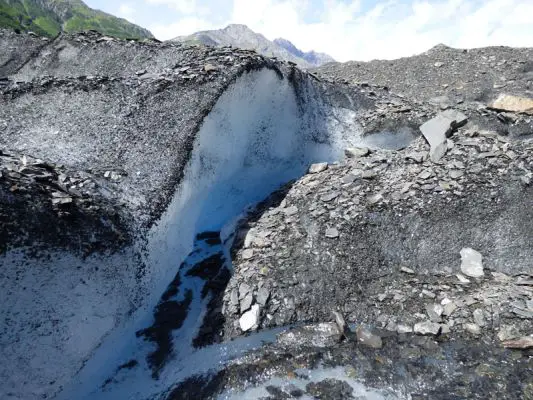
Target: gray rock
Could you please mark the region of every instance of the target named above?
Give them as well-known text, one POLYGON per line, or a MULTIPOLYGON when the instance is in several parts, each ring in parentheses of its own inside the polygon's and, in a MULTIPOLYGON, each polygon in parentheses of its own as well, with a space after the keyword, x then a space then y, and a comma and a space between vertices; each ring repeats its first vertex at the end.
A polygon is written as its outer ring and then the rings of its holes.
POLYGON ((425 335, 437 335, 441 329, 441 325, 437 323, 429 321, 423 321, 425 322, 416 323, 414 327, 414 331, 416 334, 425 335))
POLYGON ((248 284, 243 282, 239 286, 239 299, 243 299, 251 290, 251 288, 248 284))
POLYGON ((413 269, 403 266, 400 269, 400 271, 408 274, 415 274, 415 271, 413 269))
POLYGON ((480 309, 476 309, 473 313, 474 322, 479 326, 482 327, 486 325, 486 323, 483 311, 480 309))
POLYGON ((298 213, 298 208, 295 206, 291 206, 284 209, 283 208, 283 213, 284 211, 285 215, 290 216, 294 215, 298 213))
POLYGON ((443 116, 451 121, 451 126, 452 130, 454 130, 465 125, 468 121, 468 117, 459 111, 450 109, 450 110, 443 111, 440 115, 443 116))
POLYGON ((349 184, 353 182, 354 182, 357 178, 358 177, 352 174, 348 174, 341 178, 341 182, 344 184, 349 184))
POLYGON ((446 303, 443 308, 443 315, 448 317, 452 315, 453 313, 457 308, 457 306, 455 302, 451 301, 447 303, 446 303))
POLYGON ((241 313, 246 311, 251 307, 253 300, 253 298, 252 293, 248 293, 240 302, 240 309, 241 313))
POLYGON ((339 237, 339 233, 337 229, 335 228, 328 228, 327 230, 326 228, 325 236, 328 238, 337 238, 339 237))
POLYGON ((337 312, 338 311, 333 311, 333 314, 335 318, 335 321, 341 332, 346 332, 348 328, 345 320, 341 313, 337 312))
POLYGON ((477 336, 481 334, 481 328, 477 324, 467 323, 463 325, 463 326, 465 330, 473 335, 475 335, 477 336))
POLYGON ((370 180, 376 178, 377 176, 376 172, 372 171, 365 171, 361 173, 361 178, 370 180))
POLYGON ((215 66, 211 64, 206 64, 204 67, 204 71, 208 73, 218 71, 218 68, 215 66))
POLYGON ((426 311, 431 321, 435 322, 439 322, 441 321, 441 317, 443 313, 444 309, 443 308, 440 304, 430 304, 426 306, 426 311))
POLYGON ((231 291, 230 298, 230 302, 232 306, 237 307, 239 304, 239 300, 238 291, 235 289, 231 291))
POLYGON ((410 159, 418 163, 421 163, 426 159, 427 153, 421 152, 409 152, 405 157, 406 159, 410 159))
POLYGON ((284 346, 288 346, 301 347, 302 345, 318 347, 327 347, 339 343, 342 338, 343 334, 336 323, 332 322, 322 323, 302 326, 290 329, 279 334, 277 338, 278 343, 284 346))
POLYGON ((254 250, 252 249, 244 249, 246 250, 242 251, 242 258, 245 260, 251 259, 254 255, 254 250))
POLYGON ((422 171, 418 176, 419 179, 426 180, 430 178, 434 175, 434 173, 432 169, 426 169, 422 171))
POLYGON ((411 326, 400 324, 398 324, 397 327, 397 333, 402 334, 408 333, 412 333, 413 331, 413 327, 411 326))
POLYGON ((328 164, 326 163, 315 163, 317 164, 312 164, 309 168, 308 172, 311 174, 314 174, 322 172, 328 169, 328 164))
POLYGON ((267 288, 263 287, 261 288, 260 288, 257 294, 257 301, 261 306, 265 306, 270 296, 270 292, 267 288))
POLYGON ((321 200, 325 202, 329 202, 333 200, 338 197, 340 193, 338 192, 331 192, 326 194, 321 197, 321 200))
POLYGON ((367 327, 363 325, 359 325, 356 331, 357 339, 360 344, 377 349, 381 349, 383 345, 381 337, 375 334, 367 327))
POLYGON ((461 284, 469 284, 471 281, 468 279, 462 274, 456 274, 456 276, 461 284))
POLYGON ((460 170, 450 170, 449 174, 451 179, 457 179, 463 176, 464 174, 464 172, 460 170))
POLYGON ((320 399, 324 400, 329 399, 344 400, 353 399, 353 388, 345 381, 329 378, 317 383, 313 382, 307 384, 306 389, 307 393, 315 399, 320 399))
POLYGON ((461 259, 461 271, 464 275, 475 278, 479 278, 484 276, 482 259, 482 255, 474 249, 468 248, 464 248, 460 251, 461 259))
POLYGON ((419 128, 430 146, 430 158, 433 162, 437 162, 446 154, 448 147, 447 137, 456 129, 462 125, 467 121, 467 117, 463 114, 457 111, 451 110, 446 110, 424 124, 419 128))
POLYGON ((502 325, 499 330, 499 331, 497 335, 499 340, 502 341, 506 341, 512 339, 514 339, 520 337, 520 333, 516 326, 512 325, 502 325))
POLYGON ((377 194, 369 196, 367 199, 368 203, 371 205, 377 204, 378 203, 383 200, 383 196, 381 193, 377 193, 377 194))
POLYGON ((527 336, 516 339, 506 341, 502 344, 505 348, 516 349, 523 349, 521 350, 529 349, 533 348, 533 336, 527 336))
POLYGON ((370 150, 368 148, 364 147, 358 148, 360 147, 353 147, 345 149, 345 154, 348 158, 365 157, 369 155, 370 154, 370 150))

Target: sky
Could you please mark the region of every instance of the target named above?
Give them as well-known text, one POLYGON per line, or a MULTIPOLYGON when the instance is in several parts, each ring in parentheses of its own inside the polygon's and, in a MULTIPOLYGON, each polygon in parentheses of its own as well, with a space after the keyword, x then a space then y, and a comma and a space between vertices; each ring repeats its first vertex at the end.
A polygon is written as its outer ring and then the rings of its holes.
POLYGON ((467 48, 500 45, 520 47, 533 47, 533 0, 201 0, 84 0, 88 5, 126 19, 148 29, 160 40, 167 40, 182 35, 187 35, 201 30, 220 29, 231 23, 245 24, 255 31, 261 33, 271 40, 280 37, 290 40, 303 51, 313 50, 327 53, 342 62, 350 60, 392 59, 421 53, 440 43, 459 48, 467 48))

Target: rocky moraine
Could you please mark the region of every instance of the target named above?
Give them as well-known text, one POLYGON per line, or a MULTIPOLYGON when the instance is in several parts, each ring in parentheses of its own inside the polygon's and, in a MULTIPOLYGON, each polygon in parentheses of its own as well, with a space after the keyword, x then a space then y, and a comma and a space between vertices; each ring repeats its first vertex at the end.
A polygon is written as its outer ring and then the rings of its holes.
POLYGON ((111 38, 95 33, 63 34, 52 40, 4 31, 0 33, 0 292, 0 399, 193 399, 242 398, 283 399, 533 399, 533 50, 497 47, 467 51, 438 46, 418 56, 392 61, 332 63, 310 71, 245 50, 111 38))

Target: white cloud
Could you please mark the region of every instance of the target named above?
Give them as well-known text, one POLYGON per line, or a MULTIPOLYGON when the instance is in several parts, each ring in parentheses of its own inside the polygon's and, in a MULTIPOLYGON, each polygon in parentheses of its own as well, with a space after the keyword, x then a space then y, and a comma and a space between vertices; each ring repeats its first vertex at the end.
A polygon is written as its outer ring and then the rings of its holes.
POLYGON ((136 11, 130 4, 124 3, 120 5, 118 11, 118 16, 126 19, 131 22, 135 22, 135 20, 134 16, 136 12, 136 11))
MULTIPOLYGON (((289 39, 304 50, 314 50, 326 52, 340 61, 352 59, 363 60, 378 58, 390 59, 422 52, 439 43, 443 43, 455 47, 475 47, 491 45, 533 46, 533 0, 389 0, 380 2, 370 9, 362 10, 360 0, 234 0, 231 14, 224 23, 214 25, 219 16, 205 7, 200 7, 195 0, 144 0, 153 4, 166 4, 182 12, 182 17, 173 24, 149 27, 158 38, 166 39, 200 30, 221 28, 228 23, 242 23, 271 39, 282 37, 289 39), (316 15, 317 2, 323 6, 321 15, 316 15), (312 23, 307 22, 303 16, 314 15, 312 23)), ((220 9, 220 0, 216 1, 220 9)), ((230 5, 232 0, 226 0, 230 5)))
POLYGON ((207 20, 192 16, 183 18, 172 24, 156 24, 149 27, 150 31, 158 38, 164 40, 172 39, 178 36, 188 35, 194 32, 206 30, 217 29, 221 26, 216 26, 207 20))
POLYGON ((196 0, 146 0, 149 4, 162 5, 166 5, 177 10, 179 12, 183 14, 194 14, 197 10, 197 4, 196 0))

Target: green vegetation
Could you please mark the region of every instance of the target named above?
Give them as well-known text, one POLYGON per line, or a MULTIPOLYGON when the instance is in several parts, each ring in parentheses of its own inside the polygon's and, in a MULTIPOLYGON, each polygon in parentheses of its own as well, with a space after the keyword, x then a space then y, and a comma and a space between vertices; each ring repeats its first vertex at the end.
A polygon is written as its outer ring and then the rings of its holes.
POLYGON ((77 32, 89 30, 95 30, 107 35, 122 38, 146 38, 153 37, 149 31, 120 18, 115 17, 98 10, 94 10, 85 5, 82 1, 76 0, 0 0, 0 28, 9 28, 22 31, 31 31, 39 35, 53 37, 62 31, 69 32, 77 32))

